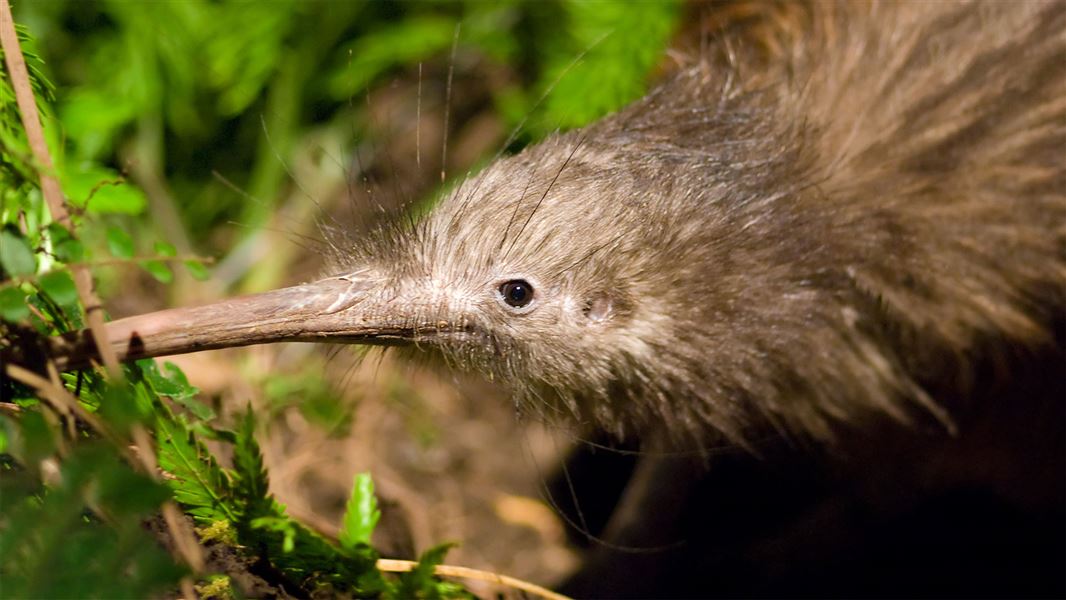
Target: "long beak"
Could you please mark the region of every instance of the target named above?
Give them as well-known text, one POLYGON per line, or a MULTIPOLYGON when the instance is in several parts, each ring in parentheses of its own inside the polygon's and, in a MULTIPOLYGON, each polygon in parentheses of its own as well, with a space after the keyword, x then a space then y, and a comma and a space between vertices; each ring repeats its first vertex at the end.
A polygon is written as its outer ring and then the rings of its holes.
MULTIPOLYGON (((389 345, 410 341, 412 333, 401 327, 387 325, 378 310, 373 318, 364 303, 368 285, 365 280, 354 277, 334 277, 307 284, 230 299, 198 307, 170 309, 117 320, 106 324, 109 340, 120 361, 180 354, 204 350, 284 341, 335 342, 389 345)), ((49 339, 49 354, 62 371, 84 367, 98 355, 92 336, 85 330, 49 339)))

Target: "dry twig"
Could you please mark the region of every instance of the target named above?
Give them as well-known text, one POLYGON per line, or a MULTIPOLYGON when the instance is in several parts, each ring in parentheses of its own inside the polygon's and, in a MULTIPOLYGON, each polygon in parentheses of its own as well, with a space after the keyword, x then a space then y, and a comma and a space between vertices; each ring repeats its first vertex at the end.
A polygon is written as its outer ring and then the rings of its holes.
MULTIPOLYGON (((538 585, 508 576, 486 571, 464 567, 448 565, 438 565, 433 569, 436 575, 478 580, 516 589, 550 600, 572 600, 568 597, 557 593, 538 585)), ((393 572, 408 572, 415 568, 418 563, 411 561, 392 559, 379 559, 376 564, 377 568, 382 571, 393 572)))

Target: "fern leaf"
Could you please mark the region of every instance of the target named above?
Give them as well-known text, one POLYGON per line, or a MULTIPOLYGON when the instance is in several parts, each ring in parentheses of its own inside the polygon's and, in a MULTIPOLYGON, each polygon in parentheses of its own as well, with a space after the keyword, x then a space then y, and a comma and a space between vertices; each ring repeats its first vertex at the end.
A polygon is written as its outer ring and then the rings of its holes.
POLYGON ((373 481, 368 473, 360 473, 355 476, 351 493, 342 522, 339 538, 342 548, 347 551, 355 550, 358 545, 370 545, 370 538, 381 516, 374 493, 373 481))
POLYGON ((207 450, 178 419, 160 412, 156 421, 156 428, 159 466, 173 477, 168 482, 174 493, 175 500, 187 507, 189 513, 203 522, 209 523, 223 519, 235 523, 238 518, 237 512, 228 500, 231 496, 230 485, 225 473, 207 450))
POLYGON ((269 496, 269 477, 263 462, 261 450, 254 436, 255 420, 250 404, 238 427, 234 448, 234 489, 239 502, 243 505, 246 520, 272 515, 274 506, 269 496))

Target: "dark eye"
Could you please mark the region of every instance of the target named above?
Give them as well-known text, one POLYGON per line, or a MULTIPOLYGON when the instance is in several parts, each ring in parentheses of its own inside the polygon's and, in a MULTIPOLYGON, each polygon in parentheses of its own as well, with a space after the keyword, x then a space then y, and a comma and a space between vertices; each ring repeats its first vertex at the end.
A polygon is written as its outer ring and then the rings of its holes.
POLYGON ((514 308, 521 308, 526 306, 532 301, 534 293, 533 287, 526 280, 511 280, 504 283, 499 287, 499 291, 505 303, 514 308))

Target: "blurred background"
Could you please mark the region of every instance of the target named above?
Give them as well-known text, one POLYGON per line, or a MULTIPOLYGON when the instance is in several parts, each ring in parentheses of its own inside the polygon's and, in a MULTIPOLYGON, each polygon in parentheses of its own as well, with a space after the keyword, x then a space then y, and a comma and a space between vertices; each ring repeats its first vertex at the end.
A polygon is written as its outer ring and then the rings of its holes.
MULTIPOLYGON (((132 232, 136 256, 168 251, 211 264, 207 272, 127 267, 97 268, 98 286, 112 318, 303 282, 322 275, 321 227, 353 227, 399 211, 424 209, 444 189, 501 152, 514 152, 554 131, 582 125, 639 97, 669 60, 665 49, 682 18, 676 2, 502 2, 90 1, 34 0, 14 3, 16 21, 28 27, 45 74, 55 85, 49 129, 67 197, 104 231, 110 223, 132 232)), ((445 562, 492 570, 550 585, 577 566, 577 555, 567 546, 562 524, 541 491, 574 434, 518 422, 504 390, 398 364, 386 354, 288 344, 194 354, 173 358, 219 413, 232 415, 251 403, 257 413, 273 491, 294 515, 327 534, 335 531, 355 473, 370 471, 386 511, 378 541, 386 555, 407 558, 444 540, 460 543, 445 562)), ((84 242, 103 248, 115 240, 90 238, 84 242)))

